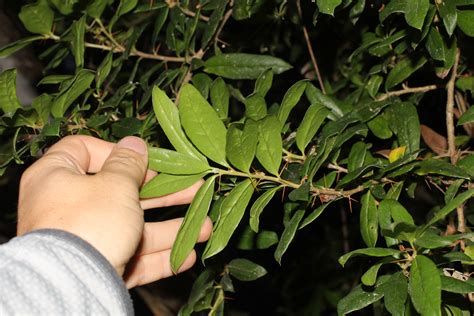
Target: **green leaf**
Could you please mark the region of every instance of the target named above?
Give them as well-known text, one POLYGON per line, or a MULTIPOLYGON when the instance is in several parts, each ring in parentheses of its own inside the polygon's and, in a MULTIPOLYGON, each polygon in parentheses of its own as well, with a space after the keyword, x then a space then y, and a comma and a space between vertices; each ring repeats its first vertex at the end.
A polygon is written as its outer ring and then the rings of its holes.
POLYGON ((214 282, 215 276, 215 272, 210 269, 206 269, 198 276, 193 285, 187 302, 179 311, 178 316, 182 316, 189 315, 193 312, 196 304, 207 294, 209 290, 213 289, 214 282))
POLYGON ((234 259, 226 266, 229 271, 230 275, 241 281, 252 281, 257 279, 267 274, 266 269, 259 265, 247 259, 240 258, 234 259))
POLYGON ((99 66, 97 70, 96 79, 96 87, 99 89, 101 87, 105 80, 109 75, 112 68, 113 59, 113 53, 111 52, 106 55, 106 56, 99 66))
POLYGON ((204 98, 205 99, 207 99, 209 95, 210 87, 213 81, 212 80, 208 75, 203 73, 195 74, 192 78, 192 82, 194 86, 201 94, 204 98))
POLYGON ((342 2, 342 0, 317 0, 317 2, 318 8, 321 13, 331 15, 332 15, 333 17, 335 8, 341 4, 342 2))
MULTIPOLYGON (((426 57, 422 56, 416 60, 412 60, 409 56, 399 61, 395 66, 389 73, 386 79, 385 85, 385 89, 388 90, 396 86, 401 83, 405 80, 409 78, 412 74, 423 66, 427 61, 426 57)), ((412 0, 417 1, 419 0, 412 0)))
POLYGON ((470 154, 472 155, 467 155, 461 159, 457 162, 457 166, 461 168, 467 172, 471 177, 474 177, 474 155, 470 154))
POLYGON ((74 77, 73 75, 49 75, 45 77, 44 77, 38 82, 37 86, 43 85, 58 84, 63 84, 71 79, 75 78, 74 77))
POLYGON ((285 94, 281 104, 279 108, 278 114, 277 116, 280 122, 282 129, 285 124, 292 109, 296 106, 304 92, 306 88, 307 82, 306 80, 302 80, 292 85, 289 89, 285 94))
POLYGON ((458 126, 461 125, 469 123, 474 122, 474 107, 469 107, 467 111, 462 114, 457 123, 458 126))
POLYGON ((245 111, 245 116, 253 120, 259 120, 263 118, 267 115, 267 106, 264 97, 259 94, 252 94, 246 98, 244 102, 246 110, 245 111))
POLYGON ((84 69, 78 71, 74 77, 70 82, 70 84, 60 91, 60 92, 55 98, 52 105, 51 110, 53 117, 58 118, 62 118, 71 104, 88 89, 89 89, 91 84, 95 77, 95 73, 89 70, 84 69))
POLYGON ((254 93, 258 94, 264 97, 270 89, 272 85, 273 79, 273 73, 272 69, 267 69, 260 74, 255 83, 255 86, 254 93))
POLYGON ((431 27, 426 41, 425 46, 428 51, 433 59, 441 61, 445 61, 446 60, 447 48, 444 40, 439 32, 436 28, 432 27, 431 27))
POLYGON ((392 315, 397 316, 405 316, 405 304, 407 300, 408 294, 408 284, 407 279, 402 272, 398 272, 391 275, 389 279, 381 286, 381 290, 384 295, 384 303, 385 307, 392 315))
MULTIPOLYGON (((456 82, 456 87, 462 91, 464 92, 469 91, 474 91, 474 77, 472 76, 465 76, 467 77, 462 77, 457 79, 456 82)), ((468 111, 473 107, 469 107, 468 111)), ((458 124, 462 124, 460 123, 458 122, 458 124)))
POLYGON ((302 221, 300 226, 299 229, 301 229, 308 225, 318 218, 327 207, 333 202, 338 200, 338 198, 337 198, 323 204, 318 207, 313 211, 302 221))
POLYGON ((361 280, 362 283, 367 286, 373 286, 376 282, 378 272, 381 266, 385 263, 387 263, 383 260, 378 263, 372 266, 362 275, 361 280))
POLYGON ((242 219, 243 215, 253 193, 253 184, 250 179, 246 179, 235 186, 222 203, 220 210, 220 215, 214 227, 212 235, 206 245, 202 258, 203 262, 206 259, 211 257, 223 250, 228 243, 233 233, 242 219))
POLYGON ((230 54, 222 54, 214 56, 204 62, 204 71, 229 79, 257 79, 261 72, 270 68, 271 68, 274 74, 279 74, 292 68, 293 67, 281 59, 267 55, 258 55, 238 53, 234 53, 230 54))
POLYGON ((40 123, 47 123, 49 118, 51 104, 53 99, 50 95, 46 94, 41 94, 41 95, 35 98, 32 102, 32 108, 34 108, 38 114, 39 119, 40 123))
POLYGON ((367 145, 363 142, 356 142, 352 147, 348 157, 348 161, 347 168, 349 172, 353 171, 363 166, 366 157, 367 151, 367 145))
POLYGON ((84 37, 86 25, 86 16, 84 15, 78 20, 73 23, 71 27, 72 41, 71 40, 72 51, 75 61, 77 68, 81 68, 84 63, 84 37))
POLYGON ((416 174, 421 175, 433 174, 444 175, 450 177, 469 179, 470 178, 469 174, 464 171, 463 169, 453 165, 446 161, 439 159, 429 158, 420 162, 417 169, 415 170, 416 174))
POLYGON ((474 196, 474 189, 470 189, 458 195, 441 209, 434 214, 433 218, 426 223, 420 230, 420 234, 423 232, 432 225, 438 221, 442 219, 450 213, 457 207, 469 199, 473 196, 474 196))
POLYGON ((428 229, 428 230, 424 232, 420 237, 419 235, 415 241, 415 245, 428 249, 432 249, 441 248, 449 246, 457 240, 462 236, 458 235, 440 236, 438 231, 428 229))
POLYGON ((327 108, 319 104, 314 104, 309 107, 304 116, 296 132, 295 138, 297 146, 304 155, 307 144, 308 145, 316 134, 324 120, 326 119, 330 112, 327 108))
POLYGON ((264 209, 268 204, 271 200, 277 191, 281 189, 283 187, 275 187, 265 192, 255 201, 250 210, 250 219, 249 224, 253 231, 258 232, 259 230, 259 220, 260 216, 264 209))
POLYGON ((279 238, 276 232, 272 231, 262 230, 257 236, 256 241, 256 245, 257 249, 266 249, 275 244, 278 243, 279 238))
POLYGON ((54 17, 54 13, 49 7, 45 1, 39 1, 35 3, 22 6, 19 17, 25 27, 29 32, 39 34, 50 34, 52 28, 54 17))
POLYGON ((389 248, 380 248, 375 247, 371 248, 367 248, 357 249, 348 253, 347 253, 339 258, 338 261, 341 265, 342 266, 344 266, 347 261, 352 257, 363 255, 373 257, 386 257, 391 256, 395 258, 398 258, 402 252, 401 251, 389 248))
POLYGON ((378 115, 368 122, 367 121, 367 125, 373 134, 377 137, 381 139, 387 139, 391 138, 393 134, 389 127, 388 121, 387 121, 383 115, 378 115))
POLYGON ((0 74, 0 108, 3 112, 3 115, 10 118, 14 115, 17 110, 21 108, 21 105, 17 97, 16 88, 16 76, 17 72, 16 69, 7 69, 0 74))
POLYGON ((352 23, 355 25, 362 14, 365 8, 366 2, 365 0, 356 0, 352 2, 354 2, 354 4, 351 8, 349 15, 350 18, 352 23))
POLYGON ((258 160, 267 171, 277 176, 279 175, 279 169, 282 158, 282 141, 280 133, 281 128, 280 122, 276 117, 271 115, 260 121, 259 122, 258 145, 257 144, 256 156, 258 160))
POLYGON ((421 133, 419 120, 416 108, 413 104, 406 102, 401 103, 396 103, 388 108, 390 129, 391 128, 398 137, 399 146, 406 146, 406 153, 413 153, 419 149, 420 139, 421 133))
POLYGON ((428 12, 429 6, 429 0, 406 0, 405 14, 405 18, 408 24, 413 27, 417 29, 421 30, 425 17, 428 12))
POLYGON ((454 181, 453 182, 448 188, 445 193, 444 200, 446 204, 450 202, 455 196, 459 190, 459 189, 464 182, 464 180, 463 179, 459 179, 454 181))
POLYGON ((204 47, 208 45, 213 37, 218 28, 224 14, 226 6, 227 6, 227 1, 225 0, 219 0, 218 3, 217 7, 213 10, 208 22, 204 29, 201 42, 202 47, 204 47))
POLYGON ((442 275, 440 276, 441 280, 441 289, 444 291, 454 293, 462 294, 466 294, 473 293, 474 291, 474 284, 461 280, 455 278, 442 275))
POLYGON ((257 12, 265 2, 264 0, 235 0, 234 2, 233 13, 233 18, 236 20, 241 20, 250 18, 253 14, 257 12))
POLYGON ((323 105, 330 110, 334 115, 338 117, 342 117, 344 113, 343 112, 342 110, 332 98, 328 96, 323 94, 320 90, 310 83, 306 83, 306 89, 305 93, 307 97, 311 104, 321 104, 323 105))
POLYGON ((87 14, 92 17, 98 19, 100 18, 108 3, 108 0, 92 0, 94 1, 90 1, 86 9, 87 14))
POLYGON ((238 124, 234 123, 230 125, 227 134, 226 152, 228 160, 238 169, 249 174, 251 164, 255 156, 258 139, 256 136, 258 133, 258 127, 257 123, 251 120, 247 120, 242 131, 238 126, 238 124))
POLYGON ((359 310, 376 302, 383 297, 383 293, 381 290, 381 286, 386 281, 387 278, 380 278, 376 285, 374 289, 366 289, 360 285, 354 288, 348 295, 338 301, 337 305, 337 311, 338 315, 345 315, 354 311, 359 310), (383 282, 379 281, 382 279, 383 282))
POLYGON ((68 15, 74 12, 74 9, 76 5, 80 0, 50 0, 50 3, 52 3, 60 13, 64 15, 68 15))
POLYGON ((441 279, 435 264, 427 257, 423 255, 417 255, 413 261, 410 270, 409 291, 412 303, 418 312, 423 315, 441 315, 441 279))
POLYGON ((274 254, 275 259, 281 266, 281 260, 283 255, 286 251, 293 240, 300 223, 304 215, 305 211, 304 209, 301 209, 296 211, 296 212, 292 217, 289 222, 286 226, 282 234, 274 254))
POLYGON ((149 169, 164 173, 181 175, 201 173, 210 169, 210 166, 206 164, 201 160, 189 155, 174 151, 162 148, 148 147, 149 165, 149 169))
POLYGON ((397 201, 393 199, 385 199, 380 202, 379 207, 379 212, 382 213, 386 213, 390 214, 393 219, 393 221, 397 223, 399 222, 403 222, 411 225, 415 225, 414 221, 412 217, 409 212, 405 209, 405 207, 397 201))
POLYGON ((192 251, 197 241, 203 224, 205 220, 211 203, 214 190, 215 180, 217 176, 212 176, 202 185, 196 194, 190 206, 178 231, 177 236, 172 248, 170 258, 171 267, 173 272, 177 273, 182 264, 192 251))
POLYGON ((140 192, 140 198, 146 198, 159 197, 179 191, 189 187, 194 184, 202 178, 206 173, 195 174, 191 175, 175 175, 163 173, 160 173, 151 180, 144 185, 143 186, 140 192))
POLYGON ((448 34, 450 37, 453 34, 457 23, 457 16, 456 5, 451 1, 443 1, 443 3, 439 5, 438 6, 439 12, 442 19, 443 19, 443 23, 448 34))
POLYGON ((367 84, 366 88, 370 96, 374 99, 375 99, 375 97, 378 92, 383 81, 383 77, 379 75, 373 75, 369 80, 367 83, 367 84))
POLYGON ((474 10, 457 10, 457 26, 467 35, 471 37, 474 37, 474 10))
POLYGON ((217 113, 218 117, 222 120, 228 118, 229 98, 229 91, 223 79, 219 77, 215 79, 211 86, 210 92, 210 96, 212 105, 217 113))
POLYGON ((2 58, 7 57, 16 52, 29 45, 35 41, 43 39, 45 37, 41 36, 37 35, 38 36, 32 36, 24 38, 6 45, 0 48, 0 58, 2 58))
POLYGON ((376 202, 369 190, 368 192, 363 195, 361 199, 360 224, 360 231, 363 239, 365 243, 368 247, 375 247, 378 235, 378 216, 376 202))
POLYGON ((155 114, 160 125, 169 140, 175 149, 179 152, 193 156, 204 161, 205 159, 188 140, 181 127, 178 109, 172 101, 167 96, 164 91, 155 86, 152 91, 153 107, 155 114))
POLYGON ((226 134, 227 130, 215 111, 207 101, 202 96, 196 88, 189 84, 185 84, 181 90, 179 112, 182 125, 186 133, 195 146, 206 156, 210 159, 224 166, 228 166, 226 159, 226 134))

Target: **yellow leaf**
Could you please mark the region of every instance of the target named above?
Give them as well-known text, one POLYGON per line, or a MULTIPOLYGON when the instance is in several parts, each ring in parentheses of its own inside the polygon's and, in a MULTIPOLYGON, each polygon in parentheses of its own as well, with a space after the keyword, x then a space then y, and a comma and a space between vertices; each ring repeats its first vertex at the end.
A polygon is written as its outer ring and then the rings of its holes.
POLYGON ((396 161, 401 158, 405 154, 406 148, 406 146, 403 146, 396 148, 392 150, 391 151, 389 155, 389 162, 392 163, 396 161))

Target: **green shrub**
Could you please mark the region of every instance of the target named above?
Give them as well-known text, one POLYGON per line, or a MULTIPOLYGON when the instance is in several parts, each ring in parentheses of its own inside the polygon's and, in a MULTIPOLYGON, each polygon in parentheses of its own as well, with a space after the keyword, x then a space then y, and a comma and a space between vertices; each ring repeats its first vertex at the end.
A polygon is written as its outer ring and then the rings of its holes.
POLYGON ((384 309, 393 315, 470 315, 469 293, 474 292, 474 282, 468 276, 474 258, 473 211, 468 201, 474 194, 470 179, 474 174, 474 161, 468 145, 473 134, 474 111, 469 107, 474 87, 472 47, 474 32, 474 0, 414 0, 406 1, 324 0, 310 1, 262 0, 143 1, 133 0, 42 0, 22 7, 18 17, 31 35, 0 49, 1 58, 33 43, 45 65, 44 76, 38 84, 43 92, 31 105, 21 105, 15 95, 15 70, 5 70, 0 76, 1 134, 9 143, 2 148, 2 171, 13 162, 20 163, 60 137, 70 134, 87 134, 114 141, 128 135, 138 135, 150 143, 150 167, 160 173, 142 188, 142 197, 164 195, 185 188, 200 178, 207 179, 189 208, 172 252, 171 263, 176 271, 195 244, 200 226, 207 214, 214 220, 214 230, 201 255, 207 267, 195 282, 187 304, 180 310, 183 316, 199 310, 222 315, 226 294, 234 291, 233 280, 252 281, 268 273, 259 263, 266 262, 258 253, 272 253, 278 263, 290 262, 291 270, 283 284, 312 293, 289 303, 284 299, 296 294, 282 292, 283 302, 273 302, 298 314, 318 314, 336 307, 340 315, 371 306, 375 314, 384 309), (335 255, 343 267, 350 259, 349 270, 336 269, 335 255), (291 242, 304 232, 310 239, 291 242), (316 265, 320 270, 315 282, 311 275, 316 265), (297 247, 298 251, 285 255, 290 247, 297 247), (290 260, 304 254, 306 261, 290 260))

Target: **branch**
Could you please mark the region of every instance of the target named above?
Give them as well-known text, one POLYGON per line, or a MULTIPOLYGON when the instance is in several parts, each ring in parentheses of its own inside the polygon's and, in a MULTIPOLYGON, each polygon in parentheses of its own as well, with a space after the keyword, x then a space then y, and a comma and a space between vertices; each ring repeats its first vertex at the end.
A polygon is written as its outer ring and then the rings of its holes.
POLYGON ((382 101, 387 99, 391 97, 400 96, 405 94, 418 93, 422 93, 442 88, 445 86, 441 85, 433 84, 434 85, 430 85, 424 86, 411 88, 407 87, 404 87, 404 89, 396 91, 386 92, 388 93, 383 94, 376 98, 377 101, 382 101))
POLYGON ((450 158, 452 164, 455 164, 457 159, 456 158, 455 137, 454 116, 454 95, 455 83, 459 61, 460 55, 459 48, 456 53, 455 61, 452 70, 451 76, 446 86, 447 92, 446 115, 446 121, 448 141, 448 151, 450 158))
MULTIPOLYGON (((195 17, 196 15, 196 13, 186 8, 184 8, 180 6, 178 6, 181 11, 186 15, 190 16, 191 17, 195 17)), ((197 18, 203 21, 207 22, 209 21, 209 17, 201 15, 197 18)))
MULTIPOLYGON (((175 62, 179 63, 186 62, 186 59, 183 57, 168 56, 151 53, 147 53, 134 49, 130 53, 131 56, 136 56, 141 57, 147 59, 159 60, 169 62, 175 62)), ((99 49, 106 51, 111 51, 115 53, 121 53, 125 51, 125 49, 118 47, 113 47, 105 45, 86 42, 85 46, 90 48, 99 49)))
MULTIPOLYGON (((323 81, 321 76, 316 57, 314 53, 306 26, 302 23, 303 32, 305 39, 305 40, 312 63, 316 73, 321 90, 325 95, 326 93, 323 81)), ((300 0, 297 0, 296 5, 297 5, 298 13, 302 21, 302 11, 301 7, 300 0)))

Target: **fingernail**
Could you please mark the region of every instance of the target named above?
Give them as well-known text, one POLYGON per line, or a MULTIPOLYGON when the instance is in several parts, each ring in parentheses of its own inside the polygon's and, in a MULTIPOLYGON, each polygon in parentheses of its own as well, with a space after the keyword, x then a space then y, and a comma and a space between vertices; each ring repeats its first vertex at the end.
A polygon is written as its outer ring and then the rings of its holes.
POLYGON ((124 138, 117 143, 118 147, 130 149, 144 156, 147 154, 147 148, 145 142, 141 139, 137 137, 130 136, 124 138))

